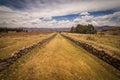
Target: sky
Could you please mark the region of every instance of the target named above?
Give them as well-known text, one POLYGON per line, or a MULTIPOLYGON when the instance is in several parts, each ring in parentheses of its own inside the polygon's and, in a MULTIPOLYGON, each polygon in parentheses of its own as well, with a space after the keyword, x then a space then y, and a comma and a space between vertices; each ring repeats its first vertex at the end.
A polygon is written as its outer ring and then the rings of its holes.
POLYGON ((21 27, 40 28, 65 28, 75 26, 78 24, 84 24, 82 25, 92 24, 95 26, 107 26, 105 25, 112 26, 120 26, 120 0, 0 0, 0 27, 21 27))

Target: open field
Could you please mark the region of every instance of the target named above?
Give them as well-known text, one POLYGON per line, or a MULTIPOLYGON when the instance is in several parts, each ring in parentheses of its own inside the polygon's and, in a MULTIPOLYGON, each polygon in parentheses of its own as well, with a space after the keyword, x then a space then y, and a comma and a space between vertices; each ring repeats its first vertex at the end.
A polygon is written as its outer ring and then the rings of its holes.
POLYGON ((9 56, 14 52, 22 48, 30 45, 43 39, 51 34, 52 33, 29 33, 22 32, 18 33, 0 33, 0 58, 8 57, 9 56))
POLYGON ((0 0, 0 80, 120 80, 120 0, 0 0))
POLYGON ((83 42, 85 42, 92 45, 96 47, 104 50, 110 54, 110 55, 115 56, 120 59, 120 35, 109 35, 105 34, 107 35, 93 34, 83 34, 69 33, 63 33, 65 34, 79 41, 79 40, 83 42))
POLYGON ((119 80, 120 76, 120 71, 117 70, 108 64, 99 59, 94 56, 90 54, 86 51, 73 43, 70 41, 64 38, 59 34, 57 36, 43 46, 39 46, 34 49, 24 56, 22 57, 16 62, 8 68, 2 72, 0 74, 0 79, 3 80, 119 80))

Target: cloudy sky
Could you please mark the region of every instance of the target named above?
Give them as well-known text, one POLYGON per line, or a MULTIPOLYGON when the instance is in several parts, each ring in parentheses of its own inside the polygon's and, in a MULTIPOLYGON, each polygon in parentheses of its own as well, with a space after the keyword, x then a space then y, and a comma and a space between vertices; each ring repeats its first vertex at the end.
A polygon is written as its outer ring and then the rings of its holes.
POLYGON ((92 24, 95 26, 102 26, 107 25, 116 26, 120 26, 120 0, 0 0, 0 27, 34 27, 51 28, 55 28, 62 27, 60 28, 66 27, 70 27, 79 23, 82 24, 92 24))

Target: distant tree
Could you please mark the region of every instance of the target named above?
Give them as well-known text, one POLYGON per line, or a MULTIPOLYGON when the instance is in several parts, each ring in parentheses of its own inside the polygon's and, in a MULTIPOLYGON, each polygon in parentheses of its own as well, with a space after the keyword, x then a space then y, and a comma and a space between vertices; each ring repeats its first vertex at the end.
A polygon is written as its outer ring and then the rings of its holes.
POLYGON ((74 25, 73 28, 72 26, 70 32, 72 33, 76 32, 75 31, 74 25))
POLYGON ((88 23, 86 34, 93 34, 97 33, 97 32, 93 25, 89 24, 88 23))
POLYGON ((86 25, 83 25, 79 24, 75 27, 72 27, 70 32, 72 32, 84 34, 95 34, 97 32, 94 27, 94 26, 90 24, 86 25))
POLYGON ((22 28, 11 28, 1 27, 0 30, 0 32, 7 32, 11 31, 22 32, 27 32, 27 30, 25 30, 22 28))
POLYGON ((0 30, 0 32, 8 32, 7 28, 5 27, 6 28, 1 27, 0 30))
MULTIPOLYGON (((80 26, 82 25, 78 24, 75 29, 76 34, 77 33, 81 32, 80 26)), ((82 28, 82 27, 81 26, 81 28, 82 28)))

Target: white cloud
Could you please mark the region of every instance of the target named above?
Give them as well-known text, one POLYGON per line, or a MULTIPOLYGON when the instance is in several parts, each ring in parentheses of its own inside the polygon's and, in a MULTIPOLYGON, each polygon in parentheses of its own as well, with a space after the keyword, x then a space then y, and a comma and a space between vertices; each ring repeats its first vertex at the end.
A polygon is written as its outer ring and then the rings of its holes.
POLYGON ((24 11, 27 11, 31 13, 33 15, 46 17, 46 16, 50 17, 48 16, 61 16, 75 13, 79 13, 83 12, 85 14, 89 14, 86 12, 96 11, 103 10, 107 10, 116 8, 120 7, 120 1, 106 0, 89 0, 91 1, 87 0, 82 1, 84 0, 50 0, 52 1, 46 0, 44 1, 44 5, 43 3, 40 3, 42 2, 38 0, 33 2, 35 3, 33 5, 30 0, 29 2, 28 0, 28 5, 27 3, 28 8, 24 11), (33 13, 30 12, 32 11, 33 13))
POLYGON ((120 12, 115 12, 115 13, 107 15, 101 16, 96 16, 96 17, 92 15, 84 15, 81 17, 79 17, 75 19, 74 20, 75 23, 86 24, 92 24, 96 26, 110 25, 111 26, 120 26, 120 12))
POLYGON ((21 1, 21 5, 26 7, 24 8, 26 9, 20 10, 12 7, 0 6, 0 26, 17 27, 23 26, 28 27, 72 27, 70 26, 77 24, 75 23, 79 23, 86 24, 91 23, 95 25, 120 25, 120 12, 117 12, 113 14, 102 16, 94 17, 94 16, 89 14, 88 12, 104 10, 115 9, 120 8, 120 1, 118 0, 114 1, 114 0, 79 0, 25 0, 25 1, 23 4, 21 1), (82 15, 82 17, 78 17, 72 21, 66 20, 62 20, 60 21, 52 20, 53 15, 54 16, 60 16, 67 15, 69 14, 78 14, 82 15), (115 21, 110 20, 113 18, 116 18, 115 21))
POLYGON ((89 15, 89 13, 87 12, 84 12, 80 13, 80 15, 89 15))

